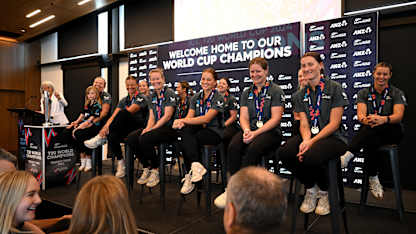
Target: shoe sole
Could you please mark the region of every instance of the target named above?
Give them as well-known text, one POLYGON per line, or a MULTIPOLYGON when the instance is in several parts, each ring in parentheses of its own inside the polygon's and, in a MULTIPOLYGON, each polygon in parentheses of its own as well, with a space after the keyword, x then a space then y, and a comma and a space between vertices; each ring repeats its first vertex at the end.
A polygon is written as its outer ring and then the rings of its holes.
POLYGON ((193 185, 191 190, 187 192, 186 193, 181 190, 180 193, 184 195, 190 194, 195 188, 195 186, 193 185))
POLYGON ((160 183, 159 182, 154 185, 148 185, 146 182, 146 187, 147 187, 151 188, 156 186, 160 183))
POLYGON ((206 169, 199 175, 201 176, 196 177, 192 177, 191 180, 191 182, 195 182, 193 183, 201 181, 203 177, 206 173, 207 172, 206 169))

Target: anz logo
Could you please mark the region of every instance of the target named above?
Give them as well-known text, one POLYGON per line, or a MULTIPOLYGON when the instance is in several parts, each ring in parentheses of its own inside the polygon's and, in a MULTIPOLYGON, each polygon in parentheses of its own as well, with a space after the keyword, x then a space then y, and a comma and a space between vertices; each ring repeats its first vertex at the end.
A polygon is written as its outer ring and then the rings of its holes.
POLYGON ((348 23, 346 20, 342 20, 344 21, 332 23, 330 26, 331 30, 333 28, 338 28, 345 27, 349 24, 348 23))
POLYGON ((353 54, 353 57, 364 56, 373 54, 372 53, 372 52, 370 48, 366 48, 368 49, 357 51, 356 50, 353 54))
POLYGON ((367 28, 357 29, 353 32, 353 35, 363 35, 371 33, 372 31, 371 27, 365 27, 367 28))

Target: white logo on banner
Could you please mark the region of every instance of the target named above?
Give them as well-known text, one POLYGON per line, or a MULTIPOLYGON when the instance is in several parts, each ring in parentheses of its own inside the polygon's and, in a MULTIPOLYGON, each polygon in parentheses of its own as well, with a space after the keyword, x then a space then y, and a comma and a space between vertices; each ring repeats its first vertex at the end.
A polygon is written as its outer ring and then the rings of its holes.
POLYGON ((137 63, 137 59, 132 60, 130 61, 130 65, 138 64, 137 63))
POLYGON ((371 83, 355 82, 354 83, 354 88, 357 89, 366 88, 371 86, 371 83))
POLYGON ((237 79, 229 78, 230 83, 233 84, 239 84, 240 81, 237 79))
POLYGON ((142 72, 140 72, 139 75, 139 77, 146 77, 148 75, 146 73, 142 72))
POLYGON ((155 50, 150 50, 149 53, 149 55, 153 55, 157 54, 157 51, 155 50))
POLYGON ((331 24, 330 26, 331 30, 333 28, 338 28, 345 27, 349 24, 348 23, 346 20, 342 20, 341 22, 336 22, 331 24))
POLYGON ((348 46, 348 43, 345 41, 341 41, 343 42, 339 42, 337 43, 331 44, 330 49, 333 49, 344 48, 348 46))
POLYGON ((136 73, 129 74, 133 77, 136 77, 137 79, 137 73, 136 73))
POLYGON ((371 27, 365 27, 367 28, 357 29, 353 32, 353 35, 363 35, 371 33, 372 31, 371 27))
POLYGON ((335 59, 346 58, 347 56, 347 54, 345 53, 331 53, 330 58, 331 59, 335 59))
POLYGON ((330 38, 332 39, 345 37, 348 35, 346 33, 332 32, 330 38))
POLYGON ((287 80, 291 80, 292 78, 292 76, 290 76, 281 74, 278 76, 278 80, 280 81, 287 80))
POLYGON ((358 39, 354 40, 354 46, 365 45, 369 45, 371 44, 371 40, 367 40, 358 39))
POLYGON ((147 62, 147 60, 142 58, 138 61, 141 63, 143 63, 147 62))
POLYGON ((324 40, 325 39, 325 35, 321 33, 320 35, 312 36, 309 38, 310 43, 312 41, 317 41, 324 40))
POLYGON ((357 72, 353 74, 353 78, 361 78, 370 77, 372 74, 370 70, 368 70, 361 72, 357 72))
POLYGON ((130 71, 137 71, 137 67, 130 67, 130 71))
POLYGON ((310 51, 314 51, 323 50, 324 48, 324 46, 311 45, 309 49, 310 51))
POLYGON ((140 57, 145 56, 147 55, 147 51, 142 51, 144 52, 140 52, 139 55, 140 57))
POLYGON ((368 49, 358 51, 354 51, 353 56, 354 57, 362 56, 371 55, 372 53, 371 49, 367 48, 368 49))
POLYGON ((330 78, 334 80, 339 79, 346 79, 347 77, 347 75, 345 74, 331 73, 330 78))
POLYGON ((149 69, 152 69, 157 68, 157 65, 153 64, 149 64, 149 69))
POLYGON ((143 66, 139 66, 139 70, 146 70, 147 68, 147 66, 145 65, 141 65, 143 66))
POLYGON ((152 62, 157 61, 157 57, 155 56, 151 58, 149 58, 149 62, 152 62))
POLYGON ((130 56, 130 58, 136 58, 137 56, 137 54, 135 53, 131 53, 130 56))
POLYGON ((293 88, 292 84, 290 82, 289 84, 279 85, 282 90, 289 90, 293 88))
POLYGON ((367 18, 363 18, 357 17, 359 18, 355 18, 354 21, 354 25, 367 23, 371 23, 372 18, 371 17, 367 18))
POLYGON ((345 61, 341 63, 339 63, 331 64, 330 68, 331 70, 336 69, 343 69, 348 67, 347 63, 345 61))
POLYGON ((309 31, 312 32, 313 31, 324 30, 324 26, 318 26, 312 25, 309 27, 309 31))
POLYGON ((358 60, 356 61, 354 61, 354 67, 370 66, 371 66, 371 62, 369 61, 366 62, 358 60))

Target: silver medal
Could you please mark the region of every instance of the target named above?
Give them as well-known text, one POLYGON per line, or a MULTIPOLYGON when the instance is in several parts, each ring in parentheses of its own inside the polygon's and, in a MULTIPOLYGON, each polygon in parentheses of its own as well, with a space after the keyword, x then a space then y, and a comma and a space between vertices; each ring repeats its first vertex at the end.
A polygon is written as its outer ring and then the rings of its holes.
POLYGON ((315 135, 319 133, 319 128, 317 126, 313 126, 311 129, 311 133, 315 135))
POLYGON ((261 128, 263 125, 263 121, 260 121, 260 120, 256 122, 256 126, 259 128, 261 128))

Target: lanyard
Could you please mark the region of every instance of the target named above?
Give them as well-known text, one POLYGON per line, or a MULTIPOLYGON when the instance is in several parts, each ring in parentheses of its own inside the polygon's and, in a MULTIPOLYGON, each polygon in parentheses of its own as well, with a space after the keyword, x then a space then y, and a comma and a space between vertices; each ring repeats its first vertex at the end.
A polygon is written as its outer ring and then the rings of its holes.
POLYGON ((211 92, 211 93, 208 98, 207 98, 205 102, 203 100, 204 96, 204 92, 201 92, 200 99, 197 100, 197 104, 199 105, 200 111, 199 116, 205 115, 208 110, 211 106, 211 102, 214 95, 216 91, 214 88, 211 92))
POLYGON ((387 86, 383 91, 382 100, 381 98, 380 104, 377 108, 376 97, 376 92, 373 86, 371 86, 370 92, 368 95, 370 100, 371 100, 374 111, 374 114, 378 114, 380 115, 385 104, 385 102, 389 92, 389 87, 387 86))
POLYGON ((324 79, 321 78, 318 86, 320 87, 317 89, 316 106, 313 106, 313 104, 310 93, 310 87, 308 86, 306 90, 306 94, 305 95, 307 99, 308 97, 309 112, 311 119, 312 123, 312 127, 315 127, 315 129, 318 125, 318 121, 320 114, 320 108, 322 96, 322 92, 323 92, 325 86, 325 82, 324 79))
POLYGON ((160 99, 158 96, 156 92, 155 93, 155 97, 153 97, 153 101, 156 101, 157 120, 159 120, 161 118, 162 112, 162 103, 165 99, 164 95, 165 89, 162 89, 160 93, 160 99))
POLYGON ((270 86, 268 81, 265 85, 260 91, 260 93, 255 85, 253 88, 253 92, 255 100, 255 102, 256 116, 258 121, 262 121, 263 117, 263 113, 265 97, 267 92, 270 86))
POLYGON ((187 114, 185 113, 188 105, 188 96, 186 96, 184 101, 181 100, 179 103, 178 109, 179 109, 178 113, 178 117, 181 118, 187 114))
POLYGON ((227 101, 229 97, 229 93, 227 90, 224 95, 224 103, 227 103, 227 101))
POLYGON ((126 107, 128 107, 132 105, 135 99, 139 93, 137 90, 130 100, 127 101, 127 103, 126 107))

